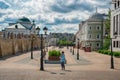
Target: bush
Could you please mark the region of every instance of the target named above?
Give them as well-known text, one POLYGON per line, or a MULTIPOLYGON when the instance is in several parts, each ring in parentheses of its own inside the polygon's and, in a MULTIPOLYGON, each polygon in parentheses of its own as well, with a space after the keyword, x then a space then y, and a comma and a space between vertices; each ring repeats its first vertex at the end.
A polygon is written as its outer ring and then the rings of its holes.
MULTIPOLYGON (((104 54, 111 55, 111 51, 107 50, 98 50, 99 53, 104 54)), ((120 57, 120 52, 113 52, 113 55, 116 57, 120 57)))
POLYGON ((103 45, 103 49, 104 49, 108 50, 110 45, 110 39, 106 38, 108 39, 105 39, 105 41, 103 45))
POLYGON ((120 57, 120 52, 115 52, 112 54, 116 57, 120 57))
POLYGON ((104 54, 104 50, 101 50, 101 53, 104 54))
POLYGON ((111 55, 111 51, 108 51, 108 55, 111 55))
POLYGON ((101 53, 101 50, 96 51, 100 53, 101 53))
POLYGON ((59 58, 60 54, 60 51, 54 50, 50 51, 49 52, 49 56, 58 56, 59 58))

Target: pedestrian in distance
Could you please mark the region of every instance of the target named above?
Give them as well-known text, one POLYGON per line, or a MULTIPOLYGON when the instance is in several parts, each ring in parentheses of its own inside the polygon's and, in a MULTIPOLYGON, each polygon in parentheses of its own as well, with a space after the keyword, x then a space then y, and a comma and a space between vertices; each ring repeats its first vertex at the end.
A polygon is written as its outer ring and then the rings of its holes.
POLYGON ((66 60, 65 55, 63 50, 60 57, 61 66, 62 70, 65 70, 65 64, 66 60))

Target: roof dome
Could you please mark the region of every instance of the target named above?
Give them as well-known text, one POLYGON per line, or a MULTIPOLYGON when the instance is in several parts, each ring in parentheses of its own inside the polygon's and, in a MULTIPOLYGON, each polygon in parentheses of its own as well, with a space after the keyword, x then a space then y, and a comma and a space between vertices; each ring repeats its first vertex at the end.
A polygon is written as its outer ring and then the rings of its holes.
POLYGON ((29 23, 27 22, 31 23, 29 19, 27 17, 23 17, 23 18, 18 19, 18 22, 26 22, 29 23))
POLYGON ((92 15, 91 18, 102 19, 103 18, 103 14, 95 13, 97 14, 92 15))
POLYGON ((105 16, 108 16, 105 14, 96 13, 92 15, 88 20, 89 21, 96 21, 103 20, 105 16))
POLYGON ((26 17, 24 17, 19 19, 18 18, 17 23, 19 23, 25 27, 27 29, 31 30, 32 28, 35 24, 32 24, 30 20, 26 17))

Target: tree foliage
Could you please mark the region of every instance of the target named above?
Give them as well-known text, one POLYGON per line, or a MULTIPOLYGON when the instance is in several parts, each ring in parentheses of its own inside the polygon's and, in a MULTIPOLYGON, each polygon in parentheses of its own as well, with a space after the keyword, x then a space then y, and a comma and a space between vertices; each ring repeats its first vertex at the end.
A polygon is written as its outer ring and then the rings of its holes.
POLYGON ((71 46, 73 45, 73 42, 71 41, 69 41, 65 39, 63 40, 61 40, 57 43, 61 46, 68 46, 66 45, 71 46))
POLYGON ((108 34, 109 37, 108 38, 110 37, 110 25, 111 15, 111 11, 109 9, 108 13, 108 17, 105 21, 105 29, 108 34))
POLYGON ((109 49, 110 43, 110 25, 111 15, 111 11, 109 9, 108 13, 108 17, 105 22, 105 31, 107 32, 108 36, 109 37, 105 37, 103 47, 103 49, 109 49))

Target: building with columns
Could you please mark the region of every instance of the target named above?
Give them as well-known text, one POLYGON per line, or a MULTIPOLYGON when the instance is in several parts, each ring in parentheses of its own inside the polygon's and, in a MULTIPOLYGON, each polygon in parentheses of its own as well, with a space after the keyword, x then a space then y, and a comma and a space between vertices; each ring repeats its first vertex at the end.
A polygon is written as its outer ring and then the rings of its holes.
POLYGON ((16 23, 9 23, 9 26, 2 31, 3 33, 3 38, 14 38, 12 37, 16 38, 20 38, 24 37, 25 38, 30 37, 31 34, 35 34, 36 33, 35 29, 36 30, 35 28, 35 24, 34 19, 32 23, 28 18, 24 17, 19 19, 18 19, 16 23))
POLYGON ((88 47, 92 48, 90 49, 94 51, 95 50, 97 50, 103 47, 103 43, 105 34, 105 20, 107 17, 107 15, 105 14, 96 13, 94 14, 87 19, 86 21, 82 21, 79 25, 79 31, 77 32, 76 39, 76 45, 79 45, 77 44, 78 42, 78 38, 79 40, 79 44, 81 48, 88 47))
POLYGON ((111 7, 111 34, 110 32, 112 40, 112 45, 113 51, 120 51, 120 0, 112 0, 111 4, 112 2, 111 7))

